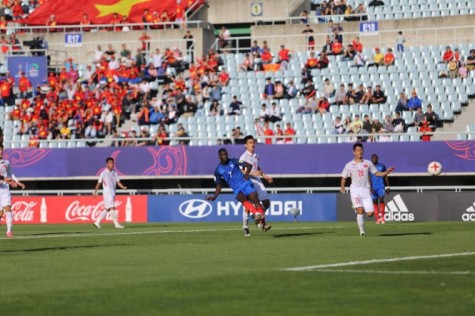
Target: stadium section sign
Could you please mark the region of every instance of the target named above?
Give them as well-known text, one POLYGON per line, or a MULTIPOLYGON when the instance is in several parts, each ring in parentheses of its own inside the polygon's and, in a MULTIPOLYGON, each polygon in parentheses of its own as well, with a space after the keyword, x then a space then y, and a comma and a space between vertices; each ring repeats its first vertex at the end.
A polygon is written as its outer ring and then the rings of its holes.
POLYGON ((70 47, 77 47, 82 46, 82 41, 83 41, 81 33, 66 33, 68 34, 64 34, 65 42, 65 46, 70 47))
POLYGON ((378 35, 378 22, 376 21, 366 21, 364 22, 360 22, 359 25, 360 35, 378 35))

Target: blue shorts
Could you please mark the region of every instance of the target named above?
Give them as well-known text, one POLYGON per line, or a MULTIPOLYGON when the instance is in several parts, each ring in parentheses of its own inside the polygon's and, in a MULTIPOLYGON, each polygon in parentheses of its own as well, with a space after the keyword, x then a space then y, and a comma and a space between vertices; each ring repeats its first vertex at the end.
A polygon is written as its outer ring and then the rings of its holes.
POLYGON ((378 188, 373 188, 374 193, 371 194, 373 200, 377 200, 380 197, 384 197, 385 195, 385 189, 384 187, 380 187, 378 188))
POLYGON ((233 192, 236 198, 241 191, 247 198, 247 196, 256 191, 251 181, 248 180, 244 182, 237 188, 233 189, 233 192))

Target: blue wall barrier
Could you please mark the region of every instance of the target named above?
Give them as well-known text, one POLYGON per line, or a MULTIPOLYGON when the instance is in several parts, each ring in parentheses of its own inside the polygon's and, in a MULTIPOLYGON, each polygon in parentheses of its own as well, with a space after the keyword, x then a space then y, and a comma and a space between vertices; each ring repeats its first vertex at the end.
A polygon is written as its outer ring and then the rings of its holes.
MULTIPOLYGON (((243 209, 242 205, 230 194, 221 194, 216 201, 211 202, 205 200, 203 195, 191 194, 193 195, 172 195, 148 196, 148 222, 241 222, 243 209)), ((280 194, 270 195, 271 202, 271 206, 267 212, 267 218, 269 222, 286 222, 293 221, 294 217, 289 212, 290 209, 297 208, 301 210, 301 214, 297 218, 298 221, 320 222, 327 221, 336 221, 336 204, 337 194, 333 193, 327 194, 280 194)))

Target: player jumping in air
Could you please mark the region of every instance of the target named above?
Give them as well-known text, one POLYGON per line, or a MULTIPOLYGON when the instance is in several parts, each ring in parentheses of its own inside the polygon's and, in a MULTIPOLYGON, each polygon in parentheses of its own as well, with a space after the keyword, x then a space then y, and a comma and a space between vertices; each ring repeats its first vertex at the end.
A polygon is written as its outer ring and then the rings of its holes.
MULTIPOLYGON (((259 200, 257 193, 251 181, 248 179, 252 166, 246 162, 233 158, 229 158, 227 150, 222 147, 218 152, 220 162, 216 168, 214 174, 216 187, 214 196, 206 196, 206 200, 214 201, 219 195, 222 189, 223 181, 227 183, 233 191, 236 199, 244 205, 245 209, 255 215, 257 220, 265 217, 264 211, 259 200), (244 175, 239 167, 243 167, 246 169, 244 175)), ((249 228, 243 227, 244 236, 250 236, 249 228)), ((270 225, 266 225, 265 229, 269 231, 270 225)))
POLYGON ((346 164, 342 172, 340 192, 345 192, 345 188, 346 178, 351 177, 350 193, 353 206, 357 214, 357 222, 361 237, 365 236, 364 225, 364 216, 365 212, 368 217, 373 217, 373 208, 370 187, 369 173, 382 177, 386 176, 395 170, 393 166, 382 172, 378 171, 371 161, 363 159, 363 145, 359 143, 353 144, 353 160, 346 164))

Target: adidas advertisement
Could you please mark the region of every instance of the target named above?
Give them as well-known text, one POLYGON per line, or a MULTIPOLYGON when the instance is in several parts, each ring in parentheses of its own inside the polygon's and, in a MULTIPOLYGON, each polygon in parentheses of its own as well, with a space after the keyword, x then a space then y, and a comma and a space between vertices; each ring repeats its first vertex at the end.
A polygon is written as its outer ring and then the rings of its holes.
MULTIPOLYGON (((425 221, 431 221, 438 220, 438 194, 434 193, 402 193, 397 192, 389 194, 385 198, 386 207, 385 210, 385 222, 402 222, 425 221)), ((355 212, 351 206, 350 194, 339 194, 337 201, 337 220, 340 221, 355 220, 355 212)))
POLYGON ((439 220, 454 221, 475 222, 475 195, 471 192, 461 192, 457 193, 453 192, 454 193, 443 193, 439 194, 439 220))

